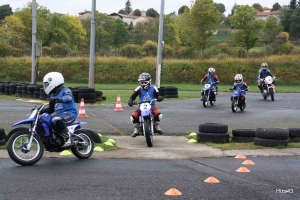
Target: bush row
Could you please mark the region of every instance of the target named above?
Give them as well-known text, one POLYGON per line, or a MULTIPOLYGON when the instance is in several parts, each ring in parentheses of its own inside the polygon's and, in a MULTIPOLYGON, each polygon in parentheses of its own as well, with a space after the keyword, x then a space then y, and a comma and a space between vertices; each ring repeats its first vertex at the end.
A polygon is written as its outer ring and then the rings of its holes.
MULTIPOLYGON (((300 70, 300 56, 295 56, 289 55, 287 56, 274 56, 263 59, 234 59, 234 58, 195 60, 163 60, 161 76, 161 83, 193 83, 198 84, 201 78, 206 74, 209 67, 215 67, 221 82, 225 84, 232 84, 234 75, 238 73, 243 74, 245 82, 252 84, 256 82, 258 71, 262 62, 267 62, 271 71, 278 77, 277 84, 300 84, 299 78, 300 70)), ((145 71, 150 73, 154 83, 156 74, 156 59, 152 57, 137 59, 132 59, 120 57, 97 57, 95 60, 94 77, 95 83, 135 83, 139 74, 145 71)), ((89 59, 80 57, 74 58, 60 58, 40 57, 38 68, 40 72, 38 76, 38 81, 42 81, 43 76, 47 73, 53 71, 58 71, 63 73, 66 81, 76 83, 87 83, 89 75, 89 59)), ((11 57, 0 59, 0 80, 15 81, 31 81, 31 57, 25 57, 19 58, 11 57)))

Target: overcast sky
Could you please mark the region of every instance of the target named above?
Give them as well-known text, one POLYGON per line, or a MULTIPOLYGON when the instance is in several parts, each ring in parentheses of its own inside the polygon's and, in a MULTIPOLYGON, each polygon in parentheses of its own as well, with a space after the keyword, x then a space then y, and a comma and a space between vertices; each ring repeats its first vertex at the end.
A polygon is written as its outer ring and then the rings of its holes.
MULTIPOLYGON (((92 0, 35 0, 40 5, 46 7, 53 13, 54 12, 63 13, 77 16, 79 12, 86 10, 91 10, 92 0)), ((254 3, 260 3, 263 7, 267 7, 272 8, 273 4, 277 2, 281 5, 288 5, 290 2, 290 0, 266 0, 262 1, 254 0, 216 0, 213 2, 220 3, 224 3, 226 10, 225 15, 229 14, 231 10, 235 3, 239 5, 251 5, 254 3)), ((100 12, 109 14, 115 12, 117 12, 125 7, 125 2, 128 0, 97 0, 96 3, 96 9, 100 12)), ((131 0, 133 10, 135 9, 146 10, 150 8, 154 8, 160 14, 161 0, 131 0)), ((190 6, 192 0, 165 0, 165 13, 167 14, 174 11, 177 13, 179 8, 184 5, 190 6)), ((14 12, 16 8, 23 8, 27 3, 32 1, 24 0, 0 0, 0 5, 9 4, 12 8, 14 12)))

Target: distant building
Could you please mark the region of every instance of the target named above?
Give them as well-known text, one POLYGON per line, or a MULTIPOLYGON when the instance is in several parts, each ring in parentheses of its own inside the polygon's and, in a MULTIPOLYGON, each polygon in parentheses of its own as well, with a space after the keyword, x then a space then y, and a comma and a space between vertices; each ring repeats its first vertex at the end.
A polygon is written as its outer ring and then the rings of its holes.
POLYGON ((123 20, 123 22, 129 25, 130 25, 131 22, 135 19, 141 17, 139 16, 128 15, 116 13, 112 13, 112 14, 107 15, 115 19, 116 19, 120 18, 119 19, 123 20))
POLYGON ((268 20, 266 19, 270 16, 274 16, 278 18, 279 18, 279 17, 281 13, 281 11, 279 10, 275 11, 271 11, 271 9, 266 7, 263 7, 264 11, 262 12, 258 12, 257 15, 259 18, 259 19, 264 20, 268 20))
POLYGON ((155 20, 156 19, 152 17, 140 16, 139 17, 135 19, 132 21, 134 27, 137 23, 139 23, 143 22, 143 23, 155 20))
POLYGON ((82 19, 92 18, 91 17, 91 13, 93 12, 89 11, 86 11, 86 10, 83 12, 79 12, 78 15, 79 13, 79 18, 82 19))

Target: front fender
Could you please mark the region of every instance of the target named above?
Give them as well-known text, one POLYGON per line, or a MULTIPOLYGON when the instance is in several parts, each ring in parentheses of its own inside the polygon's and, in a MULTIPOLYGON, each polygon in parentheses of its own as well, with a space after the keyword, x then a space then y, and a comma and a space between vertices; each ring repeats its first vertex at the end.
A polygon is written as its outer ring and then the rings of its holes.
POLYGON ((35 118, 30 118, 28 119, 22 120, 18 122, 16 122, 16 123, 12 125, 12 127, 22 124, 29 124, 35 121, 35 118))

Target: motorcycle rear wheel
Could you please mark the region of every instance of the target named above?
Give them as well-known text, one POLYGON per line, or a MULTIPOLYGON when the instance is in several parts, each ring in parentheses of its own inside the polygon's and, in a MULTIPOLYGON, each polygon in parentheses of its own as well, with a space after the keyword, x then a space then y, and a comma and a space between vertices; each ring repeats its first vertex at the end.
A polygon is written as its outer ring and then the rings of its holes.
POLYGON ((30 133, 29 130, 21 130, 11 135, 11 136, 8 141, 7 146, 7 150, 10 157, 13 161, 20 165, 25 166, 32 165, 36 163, 42 158, 44 150, 44 147, 42 142, 40 138, 36 135, 33 136, 33 138, 30 150, 23 149, 28 143, 30 137, 30 133))
POLYGON ((71 150, 72 152, 77 158, 82 159, 87 159, 93 154, 94 150, 94 143, 92 138, 90 134, 85 130, 84 130, 78 129, 80 130, 76 130, 74 134, 78 136, 77 137, 74 142, 78 142, 80 143, 76 145, 71 147, 71 150))
POLYGON ((144 130, 145 128, 144 133, 146 138, 146 142, 148 147, 153 147, 153 135, 151 133, 151 123, 150 119, 146 119, 148 118, 144 119, 144 130))

